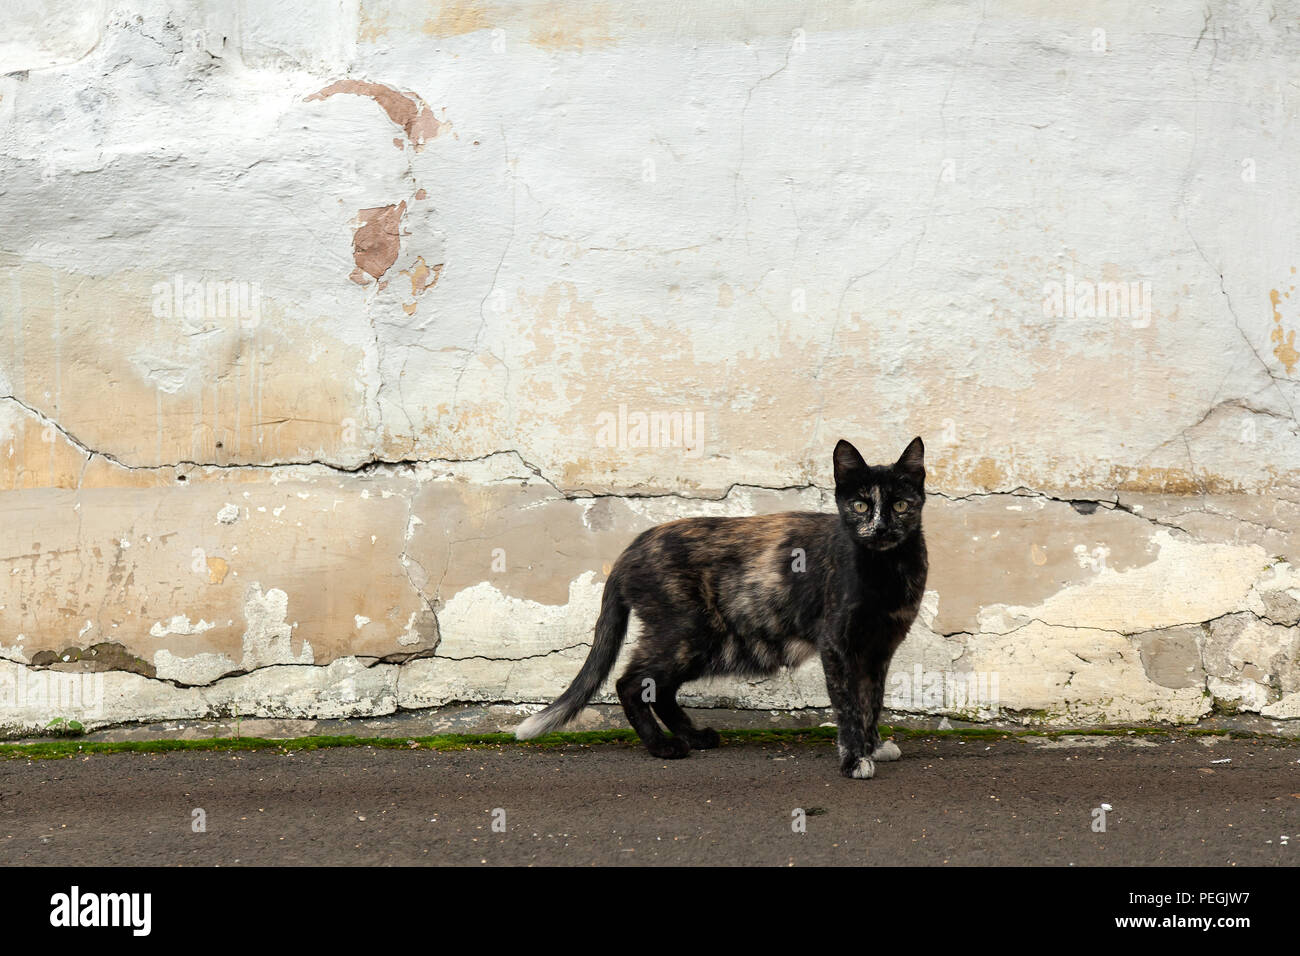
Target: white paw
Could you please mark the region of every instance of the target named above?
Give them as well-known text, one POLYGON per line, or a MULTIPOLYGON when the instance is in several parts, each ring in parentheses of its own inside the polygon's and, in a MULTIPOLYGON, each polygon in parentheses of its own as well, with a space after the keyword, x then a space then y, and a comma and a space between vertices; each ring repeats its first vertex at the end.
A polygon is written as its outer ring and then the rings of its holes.
POLYGON ((886 762, 899 760, 901 756, 901 752, 896 743, 892 740, 886 740, 880 744, 872 754, 874 760, 886 762))
POLYGON ((850 774, 853 779, 869 779, 874 776, 875 768, 874 761, 869 757, 861 757, 850 774))

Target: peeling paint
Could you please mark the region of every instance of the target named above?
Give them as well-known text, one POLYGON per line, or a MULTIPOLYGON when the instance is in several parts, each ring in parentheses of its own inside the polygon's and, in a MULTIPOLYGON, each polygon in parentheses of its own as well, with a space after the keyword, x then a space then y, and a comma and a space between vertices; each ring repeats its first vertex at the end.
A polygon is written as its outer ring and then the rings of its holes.
POLYGON ((389 86, 379 83, 348 79, 338 81, 305 98, 306 102, 322 100, 338 94, 349 94, 367 97, 375 101, 393 123, 401 128, 413 149, 421 150, 427 142, 437 137, 444 127, 450 127, 449 123, 439 120, 421 97, 412 92, 401 92, 389 86))
POLYGON ((315 658, 309 642, 303 640, 296 656, 291 650, 292 626, 286 620, 288 595, 280 589, 272 588, 263 593, 260 586, 254 583, 246 600, 245 611, 247 626, 242 638, 243 650, 242 666, 244 670, 280 664, 312 664, 315 658))
POLYGON ((175 615, 167 622, 155 622, 151 627, 149 633, 155 637, 163 637, 170 634, 191 635, 200 634, 216 626, 202 619, 192 624, 186 615, 175 615))
POLYGON ((1273 354, 1283 365, 1288 375, 1292 374, 1300 360, 1300 355, 1295 346, 1295 330, 1286 330, 1282 324, 1279 293, 1277 289, 1271 289, 1269 294, 1273 308, 1272 317, 1275 324, 1270 334, 1270 341, 1274 343, 1273 354))
POLYGON ((400 249, 401 223, 406 211, 406 202, 362 210, 358 213, 353 242, 353 257, 357 267, 352 274, 353 279, 364 284, 364 276, 368 275, 376 279, 381 278, 396 261, 400 249))

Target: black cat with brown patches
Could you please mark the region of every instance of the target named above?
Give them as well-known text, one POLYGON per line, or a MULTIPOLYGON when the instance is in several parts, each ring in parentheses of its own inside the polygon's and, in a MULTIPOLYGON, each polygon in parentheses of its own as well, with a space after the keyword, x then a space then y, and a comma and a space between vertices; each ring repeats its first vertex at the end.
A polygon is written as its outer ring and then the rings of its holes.
POLYGON ((892 741, 882 743, 877 730, 889 662, 917 615, 929 567, 920 519, 925 501, 923 443, 918 436, 892 466, 869 466, 849 442, 839 441, 833 455, 837 514, 794 512, 754 517, 681 519, 649 529, 636 538, 615 563, 606 583, 592 650, 572 685, 552 704, 520 725, 515 734, 523 740, 557 728, 574 718, 607 677, 624 640, 631 610, 640 618, 644 629, 616 688, 630 723, 653 755, 668 759, 719 745, 717 732, 694 726, 675 700, 682 683, 709 676, 765 676, 819 654, 837 719, 841 773, 854 778, 871 778, 876 760, 898 760, 899 751, 892 741), (672 735, 662 732, 656 714, 672 735))

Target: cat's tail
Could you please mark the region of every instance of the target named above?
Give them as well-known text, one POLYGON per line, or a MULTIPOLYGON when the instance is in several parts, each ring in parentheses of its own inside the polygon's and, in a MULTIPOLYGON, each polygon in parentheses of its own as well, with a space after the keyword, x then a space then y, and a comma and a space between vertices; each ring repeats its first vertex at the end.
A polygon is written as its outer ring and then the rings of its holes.
POLYGON ((541 711, 529 717, 514 730, 517 739, 529 739, 552 731, 571 721, 582 709, 608 676, 625 638, 629 619, 629 607, 621 595, 617 570, 606 581, 592 648, 580 671, 568 688, 553 702, 541 711))

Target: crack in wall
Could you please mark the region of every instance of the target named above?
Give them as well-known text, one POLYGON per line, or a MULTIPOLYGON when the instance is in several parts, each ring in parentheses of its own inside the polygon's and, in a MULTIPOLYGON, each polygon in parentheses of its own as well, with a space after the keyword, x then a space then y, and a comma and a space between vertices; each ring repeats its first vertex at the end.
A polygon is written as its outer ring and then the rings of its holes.
POLYGON ((1290 384, 1289 380, 1276 374, 1255 346, 1243 327, 1227 290, 1224 271, 1212 263, 1191 230, 1184 216, 1184 226, 1198 254, 1208 267, 1217 275, 1219 288, 1226 307, 1240 336, 1288 410, 1292 421, 1296 421, 1296 411, 1280 384, 1284 382, 1290 384))
MULTIPOLYGON (((384 458, 374 455, 349 465, 318 458, 294 459, 264 462, 209 462, 186 459, 152 465, 131 464, 110 453, 94 449, 44 412, 11 393, 0 397, 15 403, 43 424, 53 427, 87 458, 77 485, 91 459, 99 457, 124 470, 138 472, 201 470, 221 471, 290 469, 318 467, 341 474, 362 475, 422 466, 459 465, 483 462, 502 455, 512 456, 537 479, 545 483, 559 496, 568 500, 611 498, 618 499, 647 499, 668 498, 717 502, 726 500, 737 490, 784 492, 816 491, 823 495, 832 494, 834 488, 807 481, 782 484, 766 484, 741 481, 731 482, 717 494, 711 494, 670 489, 659 491, 594 491, 584 486, 562 487, 516 449, 499 449, 464 458, 435 456, 425 457, 384 458)), ((1033 489, 1022 484, 1009 488, 993 489, 956 494, 928 488, 927 495, 955 502, 995 496, 1030 497, 1070 504, 1083 514, 1080 506, 1092 505, 1125 512, 1149 522, 1185 532, 1183 526, 1145 516, 1121 501, 1117 490, 1108 497, 1064 497, 1033 489)), ((1253 413, 1286 420, 1295 420, 1272 410, 1255 408, 1239 398, 1217 402, 1201 419, 1184 429, 1189 430, 1204 422, 1220 407, 1234 406, 1253 413)), ((503 476, 499 481, 529 479, 523 476, 503 476)))
POLYGON ((515 657, 478 654, 455 657, 448 655, 433 655, 433 659, 459 662, 470 661, 482 661, 494 663, 512 663, 542 659, 582 648, 591 648, 591 641, 586 641, 563 646, 532 654, 515 657))
MULTIPOLYGON (((419 487, 442 476, 419 470, 481 463, 504 456, 520 466, 489 478, 490 483, 542 481, 557 500, 577 501, 601 499, 636 500, 676 499, 684 501, 723 502, 742 491, 831 494, 832 489, 810 481, 778 485, 735 481, 714 494, 676 490, 654 491, 594 491, 584 487, 562 488, 517 449, 498 450, 467 458, 422 458, 382 459, 376 456, 347 466, 319 459, 277 462, 216 464, 186 460, 171 464, 131 465, 110 454, 92 449, 51 417, 14 395, 5 396, 44 425, 49 425, 86 456, 78 481, 79 489, 89 463, 97 455, 125 470, 147 472, 188 469, 220 472, 244 470, 322 469, 326 473, 363 476, 382 475, 412 477, 417 482, 410 490, 394 492, 406 499, 407 534, 398 557, 406 582, 418 598, 433 627, 432 646, 407 654, 338 658, 323 664, 279 663, 225 672, 204 683, 190 683, 174 678, 145 677, 178 692, 216 689, 270 668, 297 668, 284 673, 302 673, 305 667, 319 673, 339 661, 354 660, 367 670, 392 667, 399 675, 419 661, 475 662, 509 664, 545 659, 591 646, 588 640, 518 657, 478 654, 455 657, 437 653, 441 644, 440 599, 446 568, 431 597, 427 569, 409 553, 410 532, 417 520, 416 497, 419 487)), ((1122 500, 1118 491, 1099 497, 1070 497, 1021 486, 957 494, 931 489, 929 496, 953 503, 986 499, 1030 499, 1070 506, 1076 513, 1121 512, 1158 527, 1190 533, 1177 519, 1186 514, 1207 513, 1269 530, 1278 530, 1248 519, 1215 511, 1206 506, 1159 518, 1143 514, 1138 506, 1122 500)), ((1297 625, 1278 620, 1249 608, 1241 607, 1210 618, 1130 631, 1112 628, 1058 623, 1036 616, 1006 631, 984 628, 934 633, 945 639, 1007 636, 1031 624, 1112 634, 1132 643, 1138 635, 1157 634, 1181 627, 1208 628, 1217 621, 1237 615, 1250 615, 1264 624, 1294 629, 1297 625)), ((1238 674, 1211 674, 1204 647, 1198 644, 1196 655, 1201 675, 1200 685, 1211 710, 1250 707, 1243 692, 1227 693, 1246 679, 1238 674)), ((1216 408, 1232 405, 1253 413, 1285 419, 1284 415, 1231 399, 1218 403, 1200 421, 1208 420, 1216 408)), ((1277 678, 1259 685, 1279 693, 1277 678)), ((388 707, 388 699, 381 694, 377 701, 374 707, 388 707)), ((1065 686, 1073 686, 1077 671, 1068 674, 1065 686)), ((998 715, 1015 715, 1009 709, 999 708, 998 715)))

